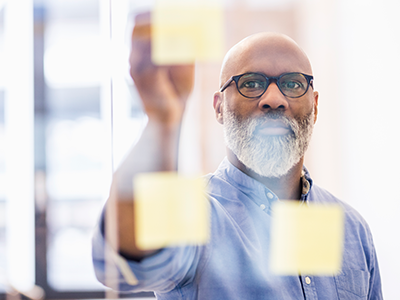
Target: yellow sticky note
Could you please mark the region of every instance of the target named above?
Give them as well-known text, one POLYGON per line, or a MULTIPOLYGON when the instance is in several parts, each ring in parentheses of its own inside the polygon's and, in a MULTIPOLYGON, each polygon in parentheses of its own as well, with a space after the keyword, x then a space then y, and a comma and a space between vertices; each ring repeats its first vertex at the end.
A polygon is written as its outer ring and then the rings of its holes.
POLYGON ((220 61, 223 55, 223 13, 221 4, 216 1, 194 0, 176 1, 163 1, 159 0, 156 5, 152 13, 151 29, 152 35, 152 60, 154 64, 159 65, 186 64, 194 63, 195 60, 204 61, 220 61))
POLYGON ((329 204, 304 204, 300 205, 298 201, 282 201, 274 203, 272 208, 273 214, 271 228, 270 261, 271 271, 279 275, 297 275, 301 274, 320 275, 330 275, 337 274, 341 269, 343 241, 344 235, 344 214, 342 209, 339 205, 329 204))
POLYGON ((133 179, 134 189, 134 209, 136 242, 138 247, 143 250, 150 249, 154 249, 185 244, 202 244, 207 242, 209 237, 209 205, 204 192, 205 188, 204 181, 199 178, 192 178, 180 176, 176 173, 170 172, 162 172, 158 173, 144 173, 137 176, 133 179))

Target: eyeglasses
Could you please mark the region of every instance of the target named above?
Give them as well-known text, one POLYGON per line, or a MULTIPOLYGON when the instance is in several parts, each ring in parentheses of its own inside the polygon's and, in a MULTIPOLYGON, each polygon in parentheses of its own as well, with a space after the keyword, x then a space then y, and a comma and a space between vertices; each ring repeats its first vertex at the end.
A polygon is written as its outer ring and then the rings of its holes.
POLYGON ((313 76, 312 76, 297 72, 290 73, 284 73, 277 77, 268 77, 261 73, 249 73, 233 76, 221 87, 220 92, 222 92, 234 81, 236 84, 237 89, 241 95, 247 98, 256 98, 260 97, 264 94, 271 82, 275 82, 283 95, 292 98, 298 98, 302 96, 307 92, 310 85, 313 89, 313 76))

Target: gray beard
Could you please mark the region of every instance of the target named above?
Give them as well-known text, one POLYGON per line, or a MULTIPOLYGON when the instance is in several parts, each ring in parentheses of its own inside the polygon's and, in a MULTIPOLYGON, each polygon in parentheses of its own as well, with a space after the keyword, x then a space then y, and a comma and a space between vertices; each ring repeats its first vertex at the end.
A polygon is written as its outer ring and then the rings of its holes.
POLYGON ((288 173, 291 168, 298 163, 305 153, 308 147, 311 137, 314 125, 314 109, 302 119, 291 119, 280 113, 273 112, 256 119, 250 118, 243 120, 233 112, 228 110, 223 104, 224 137, 228 147, 246 167, 258 174, 265 177, 280 177, 288 173), (268 120, 277 119, 283 122, 291 129, 289 133, 285 135, 274 135, 268 136, 257 133, 258 127, 268 120))

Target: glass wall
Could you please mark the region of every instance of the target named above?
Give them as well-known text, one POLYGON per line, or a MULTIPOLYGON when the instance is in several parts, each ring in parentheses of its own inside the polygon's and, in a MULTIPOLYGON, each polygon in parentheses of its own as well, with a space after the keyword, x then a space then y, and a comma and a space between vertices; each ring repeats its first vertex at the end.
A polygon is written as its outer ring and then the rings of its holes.
POLYGON ((113 2, 106 0, 14 0, 0 2, 0 224, 0 294, 10 290, 7 282, 22 291, 28 291, 36 284, 45 290, 48 298, 75 298, 102 297, 104 288, 95 278, 91 260, 91 236, 108 195, 112 172, 138 137, 146 122, 128 71, 130 1, 113 2))
POLYGON ((71 290, 95 290, 101 288, 94 276, 91 264, 90 240, 93 227, 98 217, 107 192, 104 188, 109 184, 108 156, 109 136, 105 135, 107 125, 101 117, 101 95, 102 73, 101 62, 104 58, 102 51, 102 38, 100 30, 99 1, 68 1, 53 0, 46 1, 43 8, 46 14, 44 36, 44 52, 45 108, 46 113, 43 145, 46 154, 45 161, 46 170, 45 174, 47 191, 47 265, 48 283, 53 289, 62 291, 71 290))
MULTIPOLYGON (((43 200, 37 199, 37 203, 43 203, 43 211, 38 206, 37 219, 46 248, 41 243, 37 243, 37 258, 41 284, 51 295, 66 296, 79 292, 81 297, 94 296, 105 288, 96 280, 91 261, 91 235, 108 195, 113 170, 119 163, 142 129, 146 121, 134 93, 128 71, 128 63, 129 45, 126 39, 130 7, 128 1, 119 1, 115 2, 96 0, 78 1, 49 0, 38 2, 35 8, 35 26, 42 30, 36 30, 36 62, 42 61, 42 73, 43 81, 38 80, 36 86, 42 85, 42 93, 36 93, 36 149, 36 183, 44 187, 43 200)), ((41 65, 35 65, 39 70, 41 65)))
MULTIPOLYGON (((116 0, 0 0, 0 294, 4 294, 6 279, 20 289, 29 289, 34 283, 45 290, 49 299, 66 299, 100 298, 104 296, 104 288, 95 278, 91 261, 91 235, 108 195, 112 173, 135 142, 146 124, 146 120, 129 74, 129 40, 134 14, 151 7, 155 1, 116 0)), ((396 272, 400 263, 396 255, 400 246, 398 242, 389 247, 387 232, 399 226, 395 215, 399 210, 395 189, 397 180, 395 158, 399 148, 395 138, 397 131, 396 108, 386 114, 375 113, 377 99, 395 108, 398 102, 397 98, 377 85, 368 89, 354 89, 355 81, 360 86, 370 79, 370 74, 397 74, 394 67, 400 64, 396 54, 400 44, 396 32, 398 6, 388 0, 382 5, 369 2, 362 13, 354 1, 326 0, 312 0, 303 2, 296 0, 224 1, 225 51, 246 36, 259 31, 278 31, 293 37, 305 50, 313 63, 316 89, 320 91, 319 118, 306 162, 315 181, 359 209, 370 223, 375 239, 386 285, 385 296, 396 295, 396 272), (383 197, 381 189, 364 189, 371 173, 384 175, 377 182, 386 187, 383 197)), ((225 154, 221 125, 216 122, 212 105, 212 93, 218 89, 219 63, 196 64, 196 81, 185 116, 180 153, 180 166, 203 173, 213 172, 225 154)))

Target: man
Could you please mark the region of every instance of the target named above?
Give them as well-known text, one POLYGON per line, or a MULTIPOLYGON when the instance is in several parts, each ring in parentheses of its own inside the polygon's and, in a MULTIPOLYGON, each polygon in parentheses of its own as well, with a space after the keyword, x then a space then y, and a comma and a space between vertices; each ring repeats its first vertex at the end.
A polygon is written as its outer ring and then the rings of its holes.
MULTIPOLYGON (((227 53, 221 69, 220 88, 214 95, 214 108, 218 122, 222 123, 227 147, 227 155, 215 173, 206 177, 211 209, 211 235, 209 244, 198 246, 173 247, 144 252, 136 248, 133 227, 132 177, 140 172, 175 171, 181 121, 187 98, 193 85, 193 65, 158 67, 150 63, 150 46, 147 26, 137 26, 133 34, 131 58, 131 72, 149 118, 149 123, 140 140, 115 175, 106 212, 115 204, 118 214, 118 245, 115 250, 116 262, 119 266, 119 289, 123 291, 155 291, 157 299, 382 299, 379 269, 370 231, 367 224, 356 211, 313 183, 303 164, 304 157, 318 113, 318 92, 314 91, 311 66, 306 55, 293 40, 284 35, 272 33, 259 33, 242 40, 227 53), (335 276, 312 276, 304 273, 299 276, 277 276, 269 271, 269 251, 271 204, 279 199, 297 200, 303 202, 340 204, 345 212, 345 234, 342 272, 335 276)), ((103 227, 94 237, 93 257, 98 279, 104 282, 104 247, 106 243, 103 227)))

